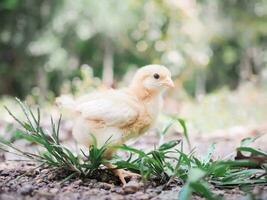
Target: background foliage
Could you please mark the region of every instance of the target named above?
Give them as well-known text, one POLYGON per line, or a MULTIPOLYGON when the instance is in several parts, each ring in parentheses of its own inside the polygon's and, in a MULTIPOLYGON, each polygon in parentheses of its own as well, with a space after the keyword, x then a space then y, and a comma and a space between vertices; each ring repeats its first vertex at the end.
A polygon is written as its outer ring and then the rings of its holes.
POLYGON ((177 79, 176 84, 185 89, 187 93, 197 97, 225 86, 235 90, 242 82, 251 81, 258 85, 263 85, 266 79, 267 51, 267 3, 263 0, 250 1, 246 0, 208 0, 196 1, 192 0, 142 1, 129 0, 120 2, 113 0, 78 0, 74 1, 68 0, 38 0, 1 0, 0 5, 0 94, 13 95, 24 97, 30 93, 44 93, 46 97, 58 95, 64 80, 74 81, 82 75, 80 68, 91 66, 95 75, 101 78, 108 85, 116 85, 117 81, 122 79, 122 75, 137 67, 152 63, 161 63, 169 67, 177 79))

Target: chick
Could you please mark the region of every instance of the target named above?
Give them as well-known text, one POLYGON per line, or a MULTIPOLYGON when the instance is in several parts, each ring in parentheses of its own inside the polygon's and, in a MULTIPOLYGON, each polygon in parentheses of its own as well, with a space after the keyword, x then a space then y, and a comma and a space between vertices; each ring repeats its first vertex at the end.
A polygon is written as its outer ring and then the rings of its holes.
MULTIPOLYGON (((93 135, 96 139, 98 146, 102 146, 109 139, 109 147, 104 156, 105 159, 111 159, 113 153, 116 151, 114 147, 115 146, 124 144, 128 140, 139 137, 143 134, 152 126, 156 119, 160 110, 161 105, 162 91, 166 88, 170 88, 174 87, 170 71, 165 67, 161 65, 148 65, 139 69, 134 76, 132 81, 128 87, 116 90, 110 89, 110 90, 95 92, 74 100, 64 97, 59 97, 56 102, 74 112, 75 114, 74 124, 72 133, 77 142, 89 148, 93 143, 93 135)), ((126 184, 125 177, 128 176, 133 176, 136 174, 120 169, 116 169, 112 164, 108 163, 106 166, 114 171, 124 185, 126 184)))

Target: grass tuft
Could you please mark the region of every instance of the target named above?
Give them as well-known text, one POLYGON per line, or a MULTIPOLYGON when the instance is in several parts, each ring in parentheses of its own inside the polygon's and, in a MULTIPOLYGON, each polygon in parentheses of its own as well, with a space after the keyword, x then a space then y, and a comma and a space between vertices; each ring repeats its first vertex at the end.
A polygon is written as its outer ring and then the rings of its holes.
POLYGON ((25 121, 20 120, 16 117, 13 114, 7 107, 5 107, 9 114, 19 123, 22 128, 17 132, 17 136, 30 142, 35 143, 44 149, 43 151, 37 154, 32 153, 21 150, 15 147, 12 143, 1 138, 0 141, 2 145, 9 148, 1 148, 5 151, 15 153, 20 156, 26 157, 34 161, 40 162, 56 168, 63 169, 71 172, 78 175, 85 176, 92 174, 104 161, 102 157, 107 148, 108 142, 100 148, 97 148, 97 145, 92 145, 89 149, 87 153, 81 151, 81 154, 77 155, 60 143, 59 134, 61 120, 61 116, 56 123, 52 117, 51 120, 51 128, 50 132, 45 131, 45 129, 40 125, 41 120, 39 107, 36 114, 33 113, 32 109, 23 103, 18 99, 16 99, 20 107, 23 112, 26 119, 25 121))

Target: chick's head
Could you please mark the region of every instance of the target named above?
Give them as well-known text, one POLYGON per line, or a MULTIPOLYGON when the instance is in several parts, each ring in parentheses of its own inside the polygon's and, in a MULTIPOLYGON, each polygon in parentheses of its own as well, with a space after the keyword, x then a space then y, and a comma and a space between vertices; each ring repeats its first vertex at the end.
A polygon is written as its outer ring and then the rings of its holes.
POLYGON ((171 74, 169 70, 164 66, 160 65, 148 65, 139 69, 136 73, 132 81, 131 86, 132 87, 136 87, 145 89, 146 91, 153 92, 159 92, 165 88, 173 88, 174 84, 171 78, 171 74))

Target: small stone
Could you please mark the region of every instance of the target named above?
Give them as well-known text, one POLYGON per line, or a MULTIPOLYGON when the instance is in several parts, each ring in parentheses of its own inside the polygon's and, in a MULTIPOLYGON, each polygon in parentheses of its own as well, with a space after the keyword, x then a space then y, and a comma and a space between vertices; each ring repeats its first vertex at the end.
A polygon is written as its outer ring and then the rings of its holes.
POLYGON ((78 180, 76 181, 72 184, 77 185, 79 186, 82 185, 83 181, 82 180, 78 180))
POLYGON ((42 169, 41 172, 43 174, 45 174, 49 172, 49 169, 42 169))
POLYGON ((92 179, 91 182, 92 183, 94 184, 98 182, 96 179, 92 179))
POLYGON ((106 183, 100 183, 99 186, 99 188, 106 190, 110 190, 113 186, 113 185, 106 183))
POLYGON ((95 189, 91 189, 90 192, 92 195, 96 195, 99 194, 99 190, 94 188, 95 189))
POLYGON ((134 196, 135 196, 136 199, 141 199, 139 200, 143 199, 141 200, 147 200, 151 197, 149 195, 142 192, 136 192, 134 196))
POLYGON ((0 173, 1 176, 9 176, 10 174, 11 173, 7 170, 2 170, 0 173))
POLYGON ((28 184, 25 185, 24 185, 19 189, 19 193, 23 195, 29 195, 33 192, 34 188, 32 185, 28 184))
POLYGON ((109 200, 123 200, 126 198, 124 196, 117 194, 112 194, 112 195, 107 197, 106 199, 109 200))
POLYGON ((123 189, 121 188, 116 188, 115 192, 119 194, 124 194, 125 193, 123 189))
POLYGON ((42 178, 38 178, 36 181, 37 185, 38 184, 43 182, 42 178))
POLYGON ((53 188, 50 190, 51 191, 49 192, 54 194, 58 192, 59 190, 57 188, 53 188))
POLYGON ((132 194, 136 192, 140 189, 141 185, 142 184, 135 182, 131 181, 125 185, 123 189, 126 194, 132 194))
POLYGON ((48 173, 47 179, 51 181, 52 180, 55 178, 55 174, 51 173, 49 175, 48 173))

